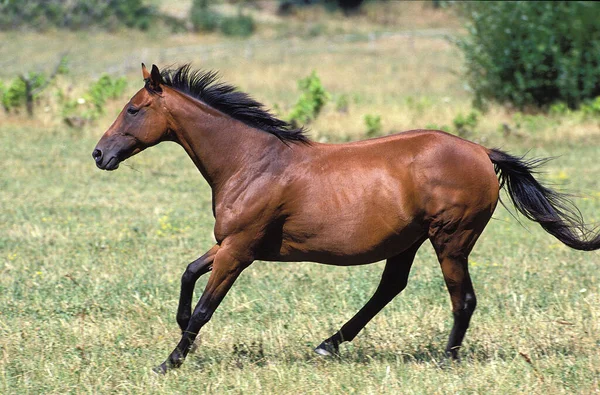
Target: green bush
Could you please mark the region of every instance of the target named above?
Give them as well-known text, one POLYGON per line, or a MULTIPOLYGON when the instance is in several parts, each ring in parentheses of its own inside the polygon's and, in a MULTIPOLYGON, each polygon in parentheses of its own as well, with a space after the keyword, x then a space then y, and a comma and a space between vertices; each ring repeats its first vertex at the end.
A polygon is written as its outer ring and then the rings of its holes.
POLYGON ((569 109, 567 105, 563 102, 555 102, 549 106, 548 113, 551 115, 558 116, 562 116, 568 114, 570 110, 569 109))
POLYGON ((470 133, 474 132, 478 122, 478 113, 474 111, 469 112, 466 116, 460 113, 453 119, 453 124, 455 128, 456 134, 461 137, 466 137, 470 133))
POLYGON ((482 108, 487 100, 511 104, 519 108, 530 106, 544 107, 559 100, 572 108, 578 107, 584 100, 600 96, 600 24, 597 19, 600 14, 600 3, 588 2, 538 2, 518 1, 514 2, 465 2, 461 8, 468 21, 468 35, 457 42, 465 56, 468 81, 475 94, 475 104, 482 108))
POLYGON ((366 134, 367 137, 375 137, 380 135, 382 130, 381 117, 377 115, 368 114, 364 116, 364 121, 367 129, 366 134))
POLYGON ((100 78, 89 87, 84 97, 75 99, 67 99, 62 91, 58 93, 59 101, 62 102, 62 115, 64 120, 69 124, 73 124, 82 125, 87 122, 97 119, 100 115, 104 114, 106 102, 111 99, 117 99, 122 96, 127 86, 127 80, 123 77, 114 79, 107 74, 103 74, 100 78))
POLYGON ((224 16, 219 13, 210 7, 210 2, 207 0, 194 0, 190 12, 190 19, 195 31, 202 32, 212 32, 219 29, 224 35, 246 37, 251 35, 255 29, 255 23, 253 17, 242 13, 241 8, 236 16, 224 16))
POLYGON ((190 19, 195 31, 202 32, 211 32, 216 30, 219 26, 221 15, 209 8, 209 0, 194 0, 190 12, 190 19))
POLYGON ((25 82, 20 78, 15 78, 12 82, 4 87, 2 97, 2 106, 6 112, 10 112, 16 110, 25 105, 26 99, 26 89, 25 82))
POLYGON ((144 4, 144 0, 87 0, 83 1, 61 0, 5 0, 0 2, 0 30, 8 30, 20 27, 26 27, 36 30, 42 30, 52 27, 64 28, 76 30, 85 29, 91 26, 106 28, 113 28, 120 25, 144 30, 148 28, 157 15, 155 9, 144 4))
MULTIPOLYGON (((15 77, 10 84, 3 87, 1 95, 1 102, 3 107, 6 112, 19 112, 21 108, 26 106, 27 100, 27 88, 24 78, 27 78, 31 83, 31 88, 33 92, 46 84, 48 77, 41 73, 32 72, 27 74, 22 77, 15 77)), ((34 99, 38 97, 40 93, 36 93, 32 98, 34 99)))
POLYGON ((294 7, 300 7, 309 6, 317 4, 322 4, 328 11, 334 11, 339 8, 347 15, 358 11, 365 0, 279 0, 279 13, 285 15, 291 13, 294 7))
POLYGON ((316 118, 325 104, 329 101, 330 95, 325 89, 315 71, 313 71, 310 76, 307 77, 298 81, 298 87, 301 92, 300 98, 291 111, 289 118, 290 122, 294 125, 302 123, 308 123, 316 118))
POLYGON ((593 117, 597 118, 600 117, 600 97, 596 97, 594 100, 590 100, 585 102, 581 105, 580 109, 584 117, 593 117))
POLYGON ((117 99, 122 95, 127 85, 126 79, 122 77, 114 79, 107 74, 103 74, 94 84, 92 84, 88 90, 89 101, 95 106, 96 110, 99 115, 104 113, 104 108, 105 104, 108 99, 117 99))
POLYGON ((222 17, 220 24, 220 30, 224 35, 245 37, 249 36, 254 32, 255 28, 255 23, 253 17, 249 15, 242 14, 241 11, 235 16, 231 17, 222 17))

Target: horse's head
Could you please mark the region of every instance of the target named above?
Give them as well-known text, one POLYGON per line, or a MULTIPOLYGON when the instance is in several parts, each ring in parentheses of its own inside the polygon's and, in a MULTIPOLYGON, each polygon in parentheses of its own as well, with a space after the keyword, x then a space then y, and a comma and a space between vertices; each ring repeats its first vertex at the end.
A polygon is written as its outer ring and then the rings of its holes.
POLYGON ((118 169, 119 163, 149 147, 154 145, 168 138, 169 128, 168 114, 163 103, 162 78, 158 69, 154 64, 150 73, 142 63, 142 70, 145 83, 145 87, 138 91, 125 106, 115 121, 98 142, 92 154, 98 168, 108 170, 118 169))

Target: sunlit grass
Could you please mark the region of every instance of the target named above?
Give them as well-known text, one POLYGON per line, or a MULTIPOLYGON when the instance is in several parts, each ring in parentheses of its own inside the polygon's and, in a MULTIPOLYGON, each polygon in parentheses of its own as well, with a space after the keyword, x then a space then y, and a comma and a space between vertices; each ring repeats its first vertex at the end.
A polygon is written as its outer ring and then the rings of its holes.
MULTIPOLYGON (((376 287, 383 263, 351 268, 330 267, 311 263, 255 263, 245 271, 201 335, 198 347, 180 370, 159 378, 150 369, 164 359, 175 345, 180 334, 175 319, 180 277, 186 265, 213 245, 210 190, 181 148, 165 143, 128 160, 116 173, 96 170, 90 155, 95 143, 127 99, 109 105, 103 118, 81 130, 67 129, 57 115, 58 107, 50 96, 47 112, 39 111, 33 121, 20 116, 1 116, 0 138, 0 393, 226 393, 592 393, 600 390, 600 329, 599 254, 571 251, 531 222, 520 224, 500 206, 471 256, 471 271, 479 303, 464 345, 462 364, 438 367, 451 324, 450 304, 435 256, 428 243, 420 250, 407 287, 352 343, 342 346, 340 359, 322 359, 311 349, 335 331, 365 303, 376 287)), ((385 133, 434 125, 451 125, 455 116, 473 110, 460 77, 461 58, 455 48, 443 38, 392 36, 373 41, 329 42, 326 38, 268 41, 269 47, 242 42, 210 52, 180 52, 171 59, 155 59, 165 45, 219 41, 217 37, 180 36, 169 38, 102 34, 84 35, 50 32, 48 37, 26 34, 10 36, 1 49, 22 48, 31 65, 50 61, 65 41, 73 44, 73 74, 58 83, 64 90, 72 80, 77 95, 98 72, 139 48, 148 48, 144 61, 161 65, 179 62, 220 70, 224 80, 236 84, 285 117, 297 98, 296 81, 315 70, 333 98, 310 128, 313 138, 338 142, 365 137, 364 114, 381 115, 385 133), (349 97, 347 112, 337 111, 335 101, 341 94, 349 97)), ((493 105, 467 138, 519 154, 559 157, 545 166, 544 179, 577 195, 576 201, 588 223, 600 223, 600 151, 598 122, 576 115, 524 115, 493 105)), ((128 74, 130 95, 142 86, 139 69, 128 74)), ((196 297, 206 282, 206 276, 198 282, 196 297)), ((16 73, 13 64, 1 73, 16 73)), ((359 23, 370 23, 366 14, 359 23)))
MULTIPOLYGON (((149 368, 164 359, 180 335, 174 319, 180 276, 186 264, 212 245, 210 192, 179 146, 166 144, 140 154, 115 173, 99 172, 88 155, 97 138, 90 131, 79 135, 59 129, 1 128, 0 142, 8 154, 2 164, 2 210, 0 220, 0 342, 3 352, 0 362, 0 392, 44 391, 143 392, 185 391, 203 383, 202 391, 331 392, 400 392, 416 393, 469 391, 482 392, 586 392, 597 390, 600 332, 598 254, 572 252, 530 222, 525 230, 500 207, 472 255, 472 273, 480 302, 463 350, 464 363, 441 371, 437 366, 451 323, 448 299, 435 257, 428 244, 420 251, 407 290, 380 314, 354 342, 343 347, 341 359, 324 360, 312 353, 312 348, 335 330, 363 305, 375 288, 382 264, 352 268, 327 267, 310 263, 291 264, 257 262, 244 273, 201 336, 198 348, 181 370, 165 378, 154 377, 149 368)), ((546 167, 550 178, 569 182, 568 189, 586 195, 577 201, 587 219, 597 222, 600 197, 597 183, 599 146, 579 145, 568 147, 551 146, 534 149, 533 155, 562 155, 546 167)))

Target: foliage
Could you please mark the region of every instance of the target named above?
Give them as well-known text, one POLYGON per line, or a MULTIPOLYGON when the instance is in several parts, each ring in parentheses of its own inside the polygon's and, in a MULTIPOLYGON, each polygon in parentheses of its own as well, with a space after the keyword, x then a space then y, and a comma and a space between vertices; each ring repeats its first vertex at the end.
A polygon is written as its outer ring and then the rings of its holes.
POLYGON ((208 0, 194 0, 190 12, 190 19, 195 31, 202 32, 212 32, 219 29, 224 35, 246 37, 251 35, 255 29, 255 23, 252 16, 244 14, 240 9, 237 15, 233 16, 223 16, 212 8, 208 0))
POLYGON ((104 105, 108 99, 117 99, 122 95, 127 85, 126 77, 122 77, 114 79, 107 74, 104 74, 93 84, 89 87, 88 94, 91 102, 95 107, 98 113, 101 114, 104 112, 104 105))
POLYGON ((478 122, 478 113, 475 111, 471 111, 468 115, 464 115, 460 112, 453 120, 453 124, 457 135, 462 137, 466 137, 470 133, 474 132, 478 122))
MULTIPOLYGON (((42 73, 36 72, 31 72, 21 76, 14 78, 10 84, 6 85, 4 89, 2 89, 1 100, 3 108, 7 112, 19 112, 21 108, 25 106, 27 101, 27 92, 26 79, 30 82, 32 90, 36 91, 46 85, 48 81, 48 77, 42 73)), ((33 95, 33 99, 35 99, 41 94, 41 90, 33 95)))
POLYGON ((519 1, 515 2, 470 2, 463 4, 462 9, 468 21, 468 36, 457 41, 465 56, 468 81, 475 94, 475 105, 484 108, 486 100, 509 103, 519 108, 530 106, 543 107, 558 101, 564 102, 571 108, 577 107, 585 100, 600 96, 600 25, 597 18, 600 13, 600 3, 588 2, 536 2, 519 1))
POLYGON ((280 14, 288 14, 295 7, 310 6, 308 5, 322 4, 329 10, 333 11, 339 8, 347 15, 351 13, 359 10, 364 1, 365 0, 279 0, 279 10, 280 14))
POLYGON ((292 109, 289 115, 290 122, 295 125, 303 123, 307 123, 315 119, 319 114, 324 105, 329 101, 330 95, 325 89, 315 71, 313 71, 309 76, 298 81, 298 87, 301 92, 300 98, 292 109))
POLYGON ((597 118, 600 117, 600 96, 593 99, 595 100, 590 100, 585 102, 581 105, 580 109, 583 115, 587 117, 593 117, 597 118))
POLYGON ((89 0, 81 1, 59 0, 5 0, 0 3, 0 30, 7 30, 21 27, 25 27, 36 30, 44 30, 50 27, 64 28, 76 30, 85 29, 91 26, 111 29, 121 25, 146 31, 157 15, 155 9, 144 4, 143 0, 89 0))
POLYGON ((57 75, 68 73, 67 57, 63 54, 53 72, 49 75, 39 72, 30 72, 22 74, 14 79, 6 88, 2 82, 0 89, 0 101, 3 107, 6 112, 18 112, 22 106, 26 107, 28 115, 33 117, 34 102, 55 79, 57 75))
POLYGON ((10 112, 16 110, 17 112, 19 108, 25 105, 26 91, 26 87, 24 81, 18 77, 13 79, 11 83, 10 83, 5 86, 3 85, 1 102, 3 107, 6 112, 10 112))
POLYGON ((107 74, 103 74, 100 78, 89 87, 84 97, 73 99, 66 98, 63 92, 59 92, 59 99, 63 104, 62 112, 63 118, 69 125, 80 126, 86 122, 94 120, 104 113, 105 105, 109 99, 117 99, 122 96, 127 86, 126 77, 114 78, 107 74))
POLYGON ((550 115, 561 116, 569 113, 569 107, 563 102, 555 102, 549 106, 548 112, 550 115))
POLYGON ((212 10, 209 6, 209 0, 194 0, 190 10, 190 19, 195 31, 202 32, 210 32, 214 31, 218 28, 220 19, 221 18, 220 14, 212 10))
POLYGON ((478 124, 479 114, 477 111, 472 110, 466 116, 462 112, 457 114, 452 122, 454 127, 450 127, 447 125, 439 125, 432 123, 426 125, 424 128, 434 130, 440 130, 444 131, 448 133, 452 133, 464 138, 474 133, 476 128, 478 124))
POLYGON ((220 22, 220 29, 223 34, 230 36, 236 36, 245 37, 249 36, 254 32, 255 28, 255 23, 253 17, 249 15, 243 14, 240 10, 236 16, 227 17, 223 17, 220 22))
POLYGON ((368 137, 374 137, 380 135, 382 130, 381 116, 377 115, 367 114, 364 117, 364 122, 367 128, 366 135, 368 137))

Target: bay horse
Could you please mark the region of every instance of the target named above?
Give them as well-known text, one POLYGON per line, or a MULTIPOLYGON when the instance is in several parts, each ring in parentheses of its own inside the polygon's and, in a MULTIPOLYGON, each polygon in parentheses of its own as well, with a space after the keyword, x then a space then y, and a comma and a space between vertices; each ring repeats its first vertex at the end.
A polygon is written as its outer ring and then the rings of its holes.
POLYGON ((592 235, 585 225, 578 210, 565 196, 540 184, 532 175, 544 159, 527 160, 436 130, 416 130, 347 144, 323 144, 308 140, 305 131, 273 116, 259 103, 232 86, 219 82, 216 73, 192 70, 189 65, 160 71, 154 64, 150 72, 141 64, 145 86, 134 95, 99 141, 92 154, 98 168, 113 171, 126 159, 163 141, 173 141, 182 146, 211 187, 216 245, 187 267, 181 278, 181 290, 176 320, 182 332, 181 339, 170 355, 155 371, 163 373, 182 364, 200 330, 209 320, 241 272, 255 260, 272 261, 310 261, 333 265, 358 265, 387 260, 380 282, 372 298, 337 332, 320 344, 314 351, 325 356, 337 353, 341 342, 351 341, 380 310, 405 288, 415 253, 427 238, 435 249, 450 296, 454 321, 446 348, 447 356, 455 360, 477 303, 468 268, 468 256, 499 202, 499 190, 505 186, 516 209, 569 247, 580 250, 600 249, 600 235, 592 235), (203 294, 192 312, 193 289, 198 278, 209 271, 210 276, 203 294))

